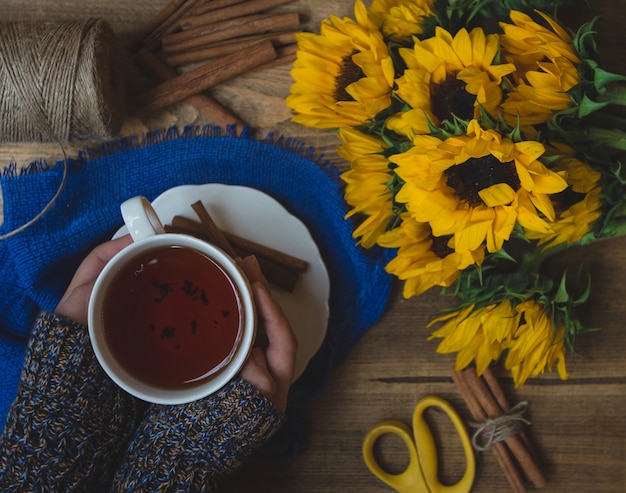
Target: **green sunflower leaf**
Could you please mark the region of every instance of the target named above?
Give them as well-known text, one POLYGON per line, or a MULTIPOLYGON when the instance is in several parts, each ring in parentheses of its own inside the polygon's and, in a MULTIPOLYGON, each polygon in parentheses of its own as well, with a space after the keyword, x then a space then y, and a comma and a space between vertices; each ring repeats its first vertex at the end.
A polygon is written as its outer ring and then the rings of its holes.
POLYGON ((599 102, 591 100, 587 95, 584 95, 582 99, 578 104, 578 109, 577 116, 582 118, 589 115, 594 112, 607 106, 610 103, 604 102, 599 102))
POLYGON ((567 290, 566 283, 566 273, 564 273, 560 281, 559 286, 554 296, 554 301, 557 303, 566 303, 570 300, 569 294, 567 290))
POLYGON ((626 77, 619 74, 610 72, 603 69, 599 67, 595 61, 594 74, 594 83, 595 87, 599 90, 605 88, 609 84, 616 82, 621 82, 626 81, 626 77))

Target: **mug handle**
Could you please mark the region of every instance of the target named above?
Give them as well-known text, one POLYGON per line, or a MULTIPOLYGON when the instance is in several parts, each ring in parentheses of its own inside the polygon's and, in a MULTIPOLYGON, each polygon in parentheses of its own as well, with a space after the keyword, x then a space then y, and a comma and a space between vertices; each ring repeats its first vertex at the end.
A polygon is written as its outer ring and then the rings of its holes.
POLYGON ((162 223, 151 204, 145 196, 135 196, 123 202, 120 207, 122 217, 127 228, 131 236, 135 242, 157 234, 166 233, 162 223))

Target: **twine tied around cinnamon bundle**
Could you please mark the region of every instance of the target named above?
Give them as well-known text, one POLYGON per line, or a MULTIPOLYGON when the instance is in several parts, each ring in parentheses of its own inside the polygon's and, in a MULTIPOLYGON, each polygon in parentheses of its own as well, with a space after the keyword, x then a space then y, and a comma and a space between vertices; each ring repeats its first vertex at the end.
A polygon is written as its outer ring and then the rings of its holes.
POLYGON ((529 425, 532 423, 523 417, 528 407, 528 401, 521 401, 501 416, 494 418, 489 418, 480 423, 470 423, 476 430, 472 437, 472 444, 477 451, 488 451, 495 443, 503 441, 521 432, 524 425, 529 425))
POLYGON ((126 103, 124 74, 118 62, 120 50, 111 27, 104 19, 92 19, 77 21, 51 22, 36 21, 0 22, 0 137, 0 141, 11 142, 52 141, 64 142, 75 140, 109 138, 117 134, 123 121, 126 103))

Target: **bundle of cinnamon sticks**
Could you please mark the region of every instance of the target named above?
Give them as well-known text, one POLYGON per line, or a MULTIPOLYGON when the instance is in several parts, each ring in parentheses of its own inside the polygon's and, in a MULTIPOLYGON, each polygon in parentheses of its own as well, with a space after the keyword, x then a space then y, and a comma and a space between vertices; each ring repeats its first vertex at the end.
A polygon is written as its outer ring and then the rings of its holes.
POLYGON ((172 218, 171 223, 165 226, 166 232, 185 233, 199 238, 216 245, 233 258, 244 257, 250 255, 254 255, 258 261, 260 269, 269 282, 275 286, 290 293, 294 290, 300 275, 308 269, 309 265, 307 261, 275 249, 241 237, 237 235, 224 231, 219 228, 202 202, 197 201, 190 205, 197 216, 198 220, 190 219, 184 216, 177 215, 172 218))
POLYGON ((156 110, 181 101, 191 104, 217 124, 224 127, 234 123, 240 130, 244 122, 208 94, 207 90, 222 82, 252 70, 257 70, 294 62, 297 50, 296 33, 300 32, 300 15, 295 12, 271 12, 275 8, 290 2, 292 0, 170 0, 165 6, 130 43, 129 47, 140 67, 160 83, 144 95, 142 103, 147 109, 156 110))
MULTIPOLYGON (((479 378, 474 367, 469 367, 461 371, 453 371, 452 378, 463 398, 474 420, 481 424, 490 419, 494 420, 501 417, 511 409, 504 393, 491 369, 487 369, 479 378)), ((523 431, 510 436, 504 440, 494 442, 491 448, 513 491, 517 493, 526 492, 525 482, 529 481, 535 488, 540 488, 546 485, 546 479, 540 467, 538 458, 527 434, 523 431)))

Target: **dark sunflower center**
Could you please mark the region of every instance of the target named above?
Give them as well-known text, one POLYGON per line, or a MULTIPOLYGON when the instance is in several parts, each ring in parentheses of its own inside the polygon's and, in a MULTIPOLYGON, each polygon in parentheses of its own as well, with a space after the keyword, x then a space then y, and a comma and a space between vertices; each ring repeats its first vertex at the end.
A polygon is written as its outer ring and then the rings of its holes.
POLYGON ((444 236, 436 237, 431 235, 432 243, 430 250, 436 255, 440 258, 443 259, 449 255, 455 251, 448 246, 448 242, 452 236, 444 236))
POLYGON ((354 99, 346 90, 347 86, 363 77, 363 73, 360 67, 354 63, 352 57, 356 51, 351 54, 343 57, 340 72, 336 79, 335 84, 334 97, 335 101, 354 101, 354 99))
POLYGON ((474 104, 476 97, 465 90, 466 84, 462 81, 457 79, 455 74, 448 74, 446 79, 442 82, 431 87, 431 109, 434 114, 440 121, 451 120, 453 115, 464 120, 472 120, 474 112, 474 104))
POLYGON ((462 164, 453 166, 446 171, 447 185, 454 189, 457 194, 461 199, 467 201, 473 208, 484 203, 478 193, 482 190, 496 184, 505 183, 509 185, 513 190, 517 191, 521 185, 513 162, 502 163, 492 155, 489 155, 481 158, 471 158, 462 164))

